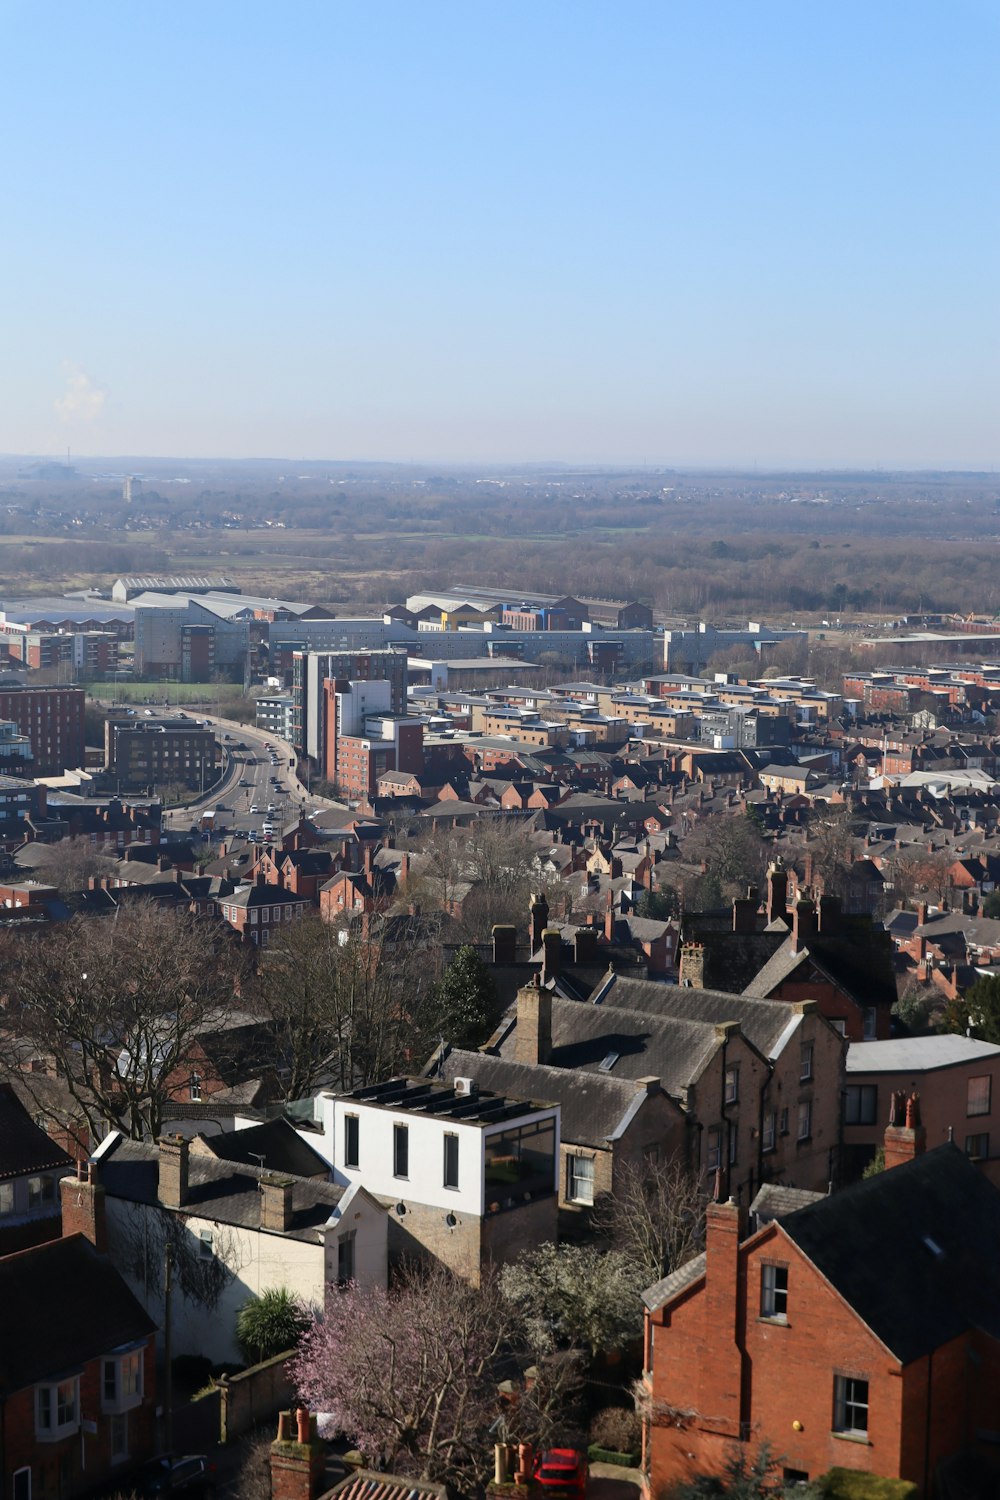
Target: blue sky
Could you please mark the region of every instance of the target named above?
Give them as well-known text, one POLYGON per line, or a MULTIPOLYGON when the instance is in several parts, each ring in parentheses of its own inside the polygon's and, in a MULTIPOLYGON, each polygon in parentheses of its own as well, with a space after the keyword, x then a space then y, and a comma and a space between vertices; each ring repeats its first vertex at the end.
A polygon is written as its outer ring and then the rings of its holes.
POLYGON ((0 451, 381 459, 988 467, 999 459, 998 214, 1000 11, 993 0, 641 0, 271 1, 0 0, 1 203, 0 451))

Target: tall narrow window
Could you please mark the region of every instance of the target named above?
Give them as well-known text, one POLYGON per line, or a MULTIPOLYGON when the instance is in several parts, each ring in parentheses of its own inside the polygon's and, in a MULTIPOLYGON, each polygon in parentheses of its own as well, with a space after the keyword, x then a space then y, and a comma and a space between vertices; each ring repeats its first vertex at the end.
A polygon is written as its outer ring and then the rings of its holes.
POLYGON ((407 1125, 396 1123, 394 1127, 394 1176, 408 1178, 409 1140, 409 1131, 407 1125))
POLYGON ((802 1141, 809 1139, 811 1135, 811 1101, 805 1099, 799 1103, 798 1110, 797 1140, 802 1141))
POLYGON ((445 1187, 457 1189, 459 1185, 459 1136, 450 1132, 444 1135, 443 1183, 445 1187))
POLYGON ((738 1102, 739 1094, 739 1067, 729 1067, 725 1073, 724 1096, 726 1104, 738 1102))
POLYGON ((813 1043, 804 1043, 801 1048, 800 1059, 800 1081, 807 1081, 812 1079, 813 1075, 813 1043))
POLYGON ((344 1120, 344 1167, 359 1168, 359 1117, 355 1115, 345 1115, 344 1120))
POLYGON ((763 1137, 762 1146, 764 1151, 774 1151, 776 1141, 776 1112, 772 1110, 765 1114, 763 1124, 763 1137))
POLYGON ((787 1314, 788 1292, 788 1267, 764 1263, 761 1268, 761 1317, 785 1321, 787 1314))
POLYGON ((569 1158, 569 1197, 572 1202, 588 1205, 594 1202, 594 1157, 572 1154, 569 1158))
POLYGON ((356 1272, 355 1255, 356 1231, 349 1231, 341 1234, 338 1239, 338 1285, 345 1286, 354 1281, 356 1272))
POLYGON ((200 1102, 202 1098, 201 1077, 197 1072, 192 1072, 190 1077, 189 1088, 189 1097, 192 1102, 200 1102))
POLYGON ((707 1146, 707 1168, 711 1171, 721 1167, 721 1130, 717 1128, 712 1128, 708 1131, 707 1146))

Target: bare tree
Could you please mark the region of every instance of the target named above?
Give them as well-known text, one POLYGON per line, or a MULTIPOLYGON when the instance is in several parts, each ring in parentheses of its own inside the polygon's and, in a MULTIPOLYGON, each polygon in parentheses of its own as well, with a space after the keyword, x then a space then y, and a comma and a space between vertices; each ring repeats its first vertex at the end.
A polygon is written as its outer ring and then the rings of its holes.
MULTIPOLYGON (((165 1105, 187 1088, 198 1036, 224 1027, 241 966, 227 929, 173 909, 138 900, 106 919, 75 919, 38 939, 27 935, 8 981, 8 998, 0 1044, 0 1070, 16 1073, 22 1086, 31 1088, 32 1074, 23 1065, 34 1057, 51 1059, 54 1070, 92 1131, 101 1135, 109 1125, 137 1139, 160 1134, 165 1105)), ((47 1097, 40 1091, 36 1107, 45 1114, 47 1097)))
POLYGON ((704 1246, 705 1198, 696 1178, 676 1158, 659 1162, 624 1162, 616 1172, 615 1192, 599 1200, 593 1214, 594 1227, 641 1265, 650 1281, 656 1280, 688 1261, 704 1246))
POLYGON ((469 825, 435 829, 416 840, 414 848, 422 856, 415 877, 406 885, 406 900, 456 911, 461 903, 461 915, 457 919, 460 938, 471 943, 486 941, 494 924, 521 921, 531 891, 540 887, 534 848, 522 818, 490 811, 469 825))
POLYGON ((858 842, 849 807, 843 806, 829 806, 811 819, 809 824, 813 874, 827 896, 845 898, 849 884, 851 865, 858 847, 858 842))
POLYGON ((55 886, 63 896, 88 889, 90 878, 110 873, 114 866, 113 859, 82 838, 66 837, 50 845, 39 845, 30 851, 33 863, 33 872, 36 878, 55 886))
POLYGON ((369 917, 362 931, 323 921, 317 915, 282 929, 262 957, 256 992, 260 1008, 275 1023, 285 1068, 282 1077, 287 1098, 302 1098, 323 1084, 349 1090, 421 1064, 439 1039, 436 992, 437 951, 422 940, 422 929, 416 920, 369 917))
POLYGON ((741 896, 748 886, 758 886, 763 879, 767 857, 767 846, 749 817, 739 811, 718 814, 699 824, 683 842, 682 851, 685 862, 700 861, 705 867, 704 873, 710 882, 717 885, 723 897, 741 896))

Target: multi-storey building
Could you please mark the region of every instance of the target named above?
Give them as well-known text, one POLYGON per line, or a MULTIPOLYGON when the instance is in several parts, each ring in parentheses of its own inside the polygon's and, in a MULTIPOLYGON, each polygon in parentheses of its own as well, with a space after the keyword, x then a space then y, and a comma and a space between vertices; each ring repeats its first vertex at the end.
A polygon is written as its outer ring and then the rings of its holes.
POLYGON ((355 651, 297 651, 293 652, 293 728, 292 743, 298 752, 307 756, 318 766, 324 766, 327 759, 328 724, 327 719, 328 696, 325 691, 325 683, 333 678, 355 682, 381 681, 389 684, 389 700, 378 707, 395 714, 405 713, 407 698, 407 661, 405 655, 389 650, 355 651))
POLYGON ((213 730, 187 717, 112 717, 105 724, 105 761, 108 772, 116 778, 121 788, 127 790, 174 782, 202 790, 216 779, 219 749, 213 730))
POLYGON ((290 742, 292 741, 294 729, 294 698, 290 695, 274 695, 257 698, 255 704, 256 726, 259 730, 290 742))
POLYGON ((34 687, 19 683, 4 683, 0 688, 0 720, 12 721, 18 734, 29 739, 34 755, 33 772, 39 776, 58 776, 69 768, 81 767, 84 763, 84 688, 57 686, 34 687))

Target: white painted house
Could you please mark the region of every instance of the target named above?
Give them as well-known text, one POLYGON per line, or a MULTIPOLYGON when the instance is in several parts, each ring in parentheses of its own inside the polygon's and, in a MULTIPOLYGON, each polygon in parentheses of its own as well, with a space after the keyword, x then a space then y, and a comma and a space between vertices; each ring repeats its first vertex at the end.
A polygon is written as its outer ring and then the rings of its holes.
POLYGON ((388 1278, 388 1217, 385 1209, 361 1184, 341 1185, 200 1154, 180 1135, 154 1144, 126 1140, 113 1131, 91 1159, 106 1202, 108 1252, 113 1263, 160 1327, 164 1320, 163 1265, 168 1244, 173 1250, 172 1338, 174 1354, 204 1354, 217 1364, 241 1359, 234 1333, 237 1311, 251 1296, 284 1286, 316 1313, 323 1313, 331 1288, 352 1280, 363 1286, 386 1286, 388 1278))
POLYGON ((345 1094, 321 1093, 314 1102, 314 1124, 298 1127, 300 1136, 330 1164, 335 1185, 363 1188, 390 1210, 390 1254, 410 1256, 418 1245, 465 1275, 477 1276, 484 1259, 509 1260, 527 1246, 555 1236, 559 1178, 560 1109, 550 1101, 514 1099, 479 1088, 472 1079, 458 1078, 449 1083, 428 1079, 398 1078, 345 1094))

